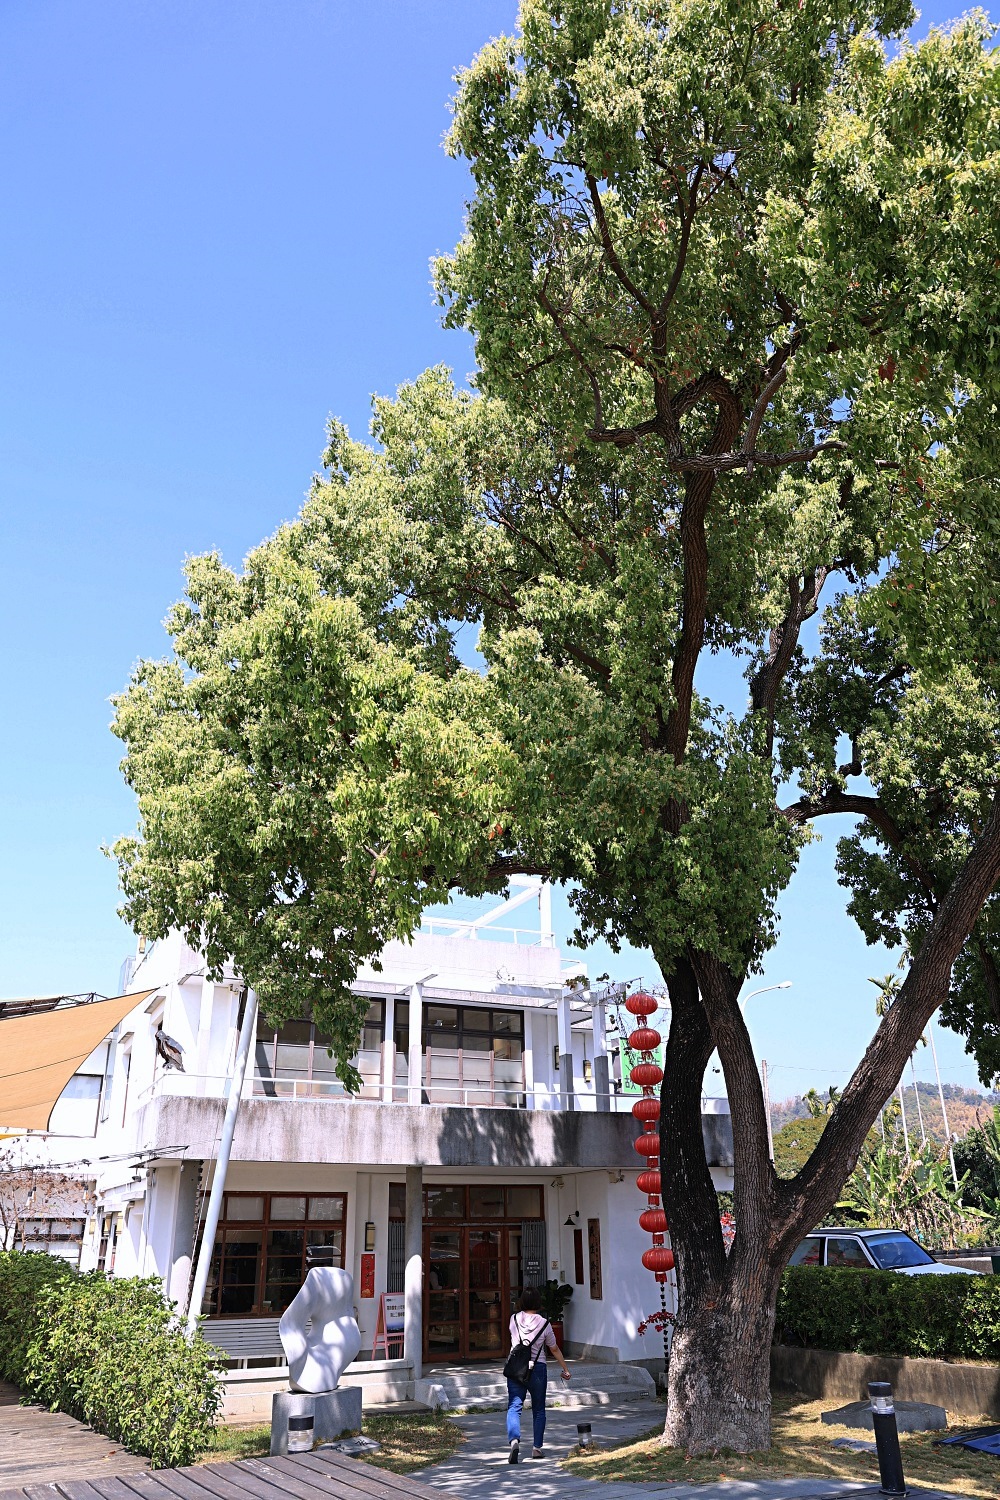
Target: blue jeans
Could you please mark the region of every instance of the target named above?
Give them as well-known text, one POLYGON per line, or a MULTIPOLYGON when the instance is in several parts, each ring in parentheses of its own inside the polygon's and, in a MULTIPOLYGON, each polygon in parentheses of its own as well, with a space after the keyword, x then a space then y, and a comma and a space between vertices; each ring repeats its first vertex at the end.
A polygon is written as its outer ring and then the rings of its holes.
POLYGON ((520 1439, 522 1409, 526 1395, 530 1397, 533 1427, 533 1448, 542 1449, 546 1420, 545 1403, 547 1384, 547 1363, 537 1362, 531 1372, 526 1386, 508 1379, 507 1437, 509 1442, 520 1439))

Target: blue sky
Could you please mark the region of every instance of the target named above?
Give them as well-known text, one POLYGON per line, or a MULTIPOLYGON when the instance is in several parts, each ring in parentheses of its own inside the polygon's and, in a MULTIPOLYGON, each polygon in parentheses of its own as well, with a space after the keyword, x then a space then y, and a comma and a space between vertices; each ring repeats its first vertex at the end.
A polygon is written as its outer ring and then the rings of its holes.
MULTIPOLYGON (((473 365, 468 339, 440 329, 430 295, 428 260, 459 237, 467 175, 440 150, 453 74, 489 36, 513 26, 514 0, 119 0, 9 0, 0 9, 0 192, 6 209, 0 236, 0 448, 6 727, 0 738, 0 995, 97 988, 110 993, 132 938, 116 916, 116 874, 99 845, 134 826, 133 803, 118 773, 119 745, 108 732, 109 695, 124 685, 137 657, 165 653, 161 619, 180 591, 183 556, 217 546, 231 564, 300 507, 331 411, 364 433, 370 392, 386 392, 440 359, 464 375, 473 365)), ((775 1097, 843 1082, 871 1030, 873 991, 864 978, 890 967, 855 934, 832 876, 835 828, 809 849, 784 907, 783 937, 759 985, 791 978, 794 988, 751 1001, 753 1039, 773 1069, 775 1097)), ((594 953, 590 971, 655 978, 648 957, 594 953)), ((945 1076, 972 1084, 976 1075, 958 1040, 941 1040, 945 1076)), ((556 899, 557 926, 568 929, 565 901, 556 899)), ((951 12, 931 6, 919 29, 951 12)))

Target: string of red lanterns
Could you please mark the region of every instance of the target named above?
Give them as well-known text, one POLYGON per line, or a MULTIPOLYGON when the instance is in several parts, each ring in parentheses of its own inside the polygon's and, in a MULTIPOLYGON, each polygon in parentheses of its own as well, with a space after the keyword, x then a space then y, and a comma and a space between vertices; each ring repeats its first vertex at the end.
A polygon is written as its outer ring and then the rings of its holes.
POLYGON ((648 1206, 639 1216, 640 1227, 652 1235, 652 1247, 643 1253, 642 1262, 660 1285, 662 1302, 668 1273, 675 1265, 674 1253, 664 1242, 669 1226, 662 1204, 659 1150, 660 1101, 656 1094, 664 1072, 653 1059, 653 1052, 661 1040, 661 1033, 648 1025, 645 1019, 656 1011, 658 1003, 652 995, 640 990, 627 998, 624 1008, 640 1021, 627 1038, 628 1048, 641 1058, 630 1068, 630 1079, 643 1093, 633 1106, 632 1113, 642 1127, 642 1132, 634 1142, 635 1151, 646 1158, 646 1169, 638 1174, 636 1185, 640 1192, 647 1195, 648 1206))

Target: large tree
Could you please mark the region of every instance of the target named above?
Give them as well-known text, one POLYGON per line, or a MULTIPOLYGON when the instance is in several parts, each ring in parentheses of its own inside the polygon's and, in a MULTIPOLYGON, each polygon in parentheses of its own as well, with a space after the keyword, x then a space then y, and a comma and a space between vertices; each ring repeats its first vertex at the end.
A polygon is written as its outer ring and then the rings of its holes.
MULTIPOLYGON (((253 552, 239 576, 210 556, 189 564, 188 597, 170 617, 175 659, 142 666, 116 706, 127 776, 139 795, 140 835, 117 844, 129 920, 152 936, 179 925, 218 962, 233 957, 275 1017, 310 1007, 334 1037, 346 1079, 361 1017, 347 987, 359 964, 452 891, 501 891, 511 873, 533 871, 571 886, 582 942, 598 934, 652 949, 670 991, 671 1015, 662 1103, 662 1171, 680 1284, 666 1438, 693 1451, 769 1443, 768 1355, 779 1273, 796 1241, 829 1210, 934 1009, 971 1036, 986 1077, 1000 1061, 997 585, 1000 202, 997 71, 981 16, 887 54, 911 10, 842 0, 523 0, 519 36, 490 43, 460 80, 450 147, 469 159, 475 183, 464 241, 436 270, 447 320, 476 335, 478 394, 456 391, 438 369, 375 406, 373 447, 332 426, 325 467, 299 520, 253 552), (838 867, 862 932, 905 951, 906 976, 804 1168, 781 1181, 769 1163, 764 1101, 737 995, 775 938, 775 904, 817 822, 847 816, 838 867), (727 1258, 700 1130, 701 1078, 718 1048, 734 1121, 737 1239, 727 1258), (712 701, 712 658, 727 655, 747 674, 745 710, 712 701), (458 633, 477 626, 483 671, 461 665, 458 633)), ((832 962, 816 919, 817 961, 832 962)))

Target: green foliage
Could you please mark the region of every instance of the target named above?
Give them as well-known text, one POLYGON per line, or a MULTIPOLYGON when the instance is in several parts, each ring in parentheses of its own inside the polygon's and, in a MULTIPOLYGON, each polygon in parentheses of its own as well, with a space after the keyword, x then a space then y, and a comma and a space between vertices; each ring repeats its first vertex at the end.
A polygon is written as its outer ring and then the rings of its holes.
POLYGON ((968 1131, 963 1139, 955 1143, 953 1150, 957 1170, 963 1175, 962 1200, 967 1206, 989 1212, 994 1218, 1000 1218, 1000 1108, 994 1107, 992 1116, 981 1125, 968 1131))
POLYGON ((951 1174, 947 1150, 929 1141, 921 1147, 912 1141, 908 1153, 899 1134, 868 1148, 848 1180, 838 1208, 846 1211, 852 1220, 868 1228, 899 1227, 930 1250, 979 1244, 992 1232, 988 1217, 964 1204, 962 1181, 956 1191, 951 1174))
POLYGON ((776 1328, 779 1341, 838 1351, 898 1357, 963 1358, 1000 1363, 1000 1278, 987 1276, 933 1275, 906 1276, 896 1272, 867 1271, 843 1268, 793 1267, 785 1271, 779 1293, 776 1328))
POLYGON ((219 1352, 199 1335, 189 1343, 157 1279, 109 1279, 97 1271, 80 1276, 43 1255, 0 1254, 0 1375, 18 1385, 26 1397, 81 1419, 135 1452, 149 1456, 155 1468, 189 1464, 208 1444, 221 1403, 219 1352))
POLYGON ((779 1178, 793 1178, 803 1167, 817 1145, 829 1118, 824 1114, 788 1122, 774 1136, 774 1165, 779 1178))
MULTIPOLYGON (((534 871, 572 886, 579 937, 651 947, 665 975, 682 958, 720 960, 737 979, 759 966, 777 931, 776 905, 815 817, 843 810, 848 777, 866 775, 881 811, 841 844, 839 869, 865 936, 917 946, 973 843, 992 792, 1000 737, 993 616, 1000 524, 995 414, 1000 388, 994 266, 1000 253, 1000 117, 988 23, 979 12, 888 58, 882 43, 910 23, 907 1, 523 0, 519 36, 492 41, 461 77, 448 149, 468 159, 475 184, 464 241, 436 270, 447 321, 475 332, 479 395, 457 392, 439 369, 375 404, 372 445, 352 441, 338 422, 303 515, 250 554, 239 576, 212 555, 188 563, 186 599, 169 617, 173 659, 142 663, 115 708, 141 829, 115 845, 129 922, 151 937, 179 927, 217 970, 233 959, 273 1020, 312 1011, 351 1087, 363 1005, 348 988, 359 966, 453 891, 500 892, 511 872, 534 871), (693 687, 703 652, 730 652, 752 680, 749 711, 730 715, 693 687), (816 650, 799 638, 828 578, 836 580, 816 650), (460 664, 457 633, 477 628, 484 672, 460 664), (798 780, 801 802, 779 811, 776 787, 798 780)), ((956 969, 949 1021, 973 1037, 987 1071, 993 913, 989 904, 956 969)))
POLYGON ((34 1252, 0 1251, 0 1379, 18 1385, 22 1383, 29 1344, 37 1331, 40 1300, 43 1292, 71 1280, 74 1274, 66 1263, 48 1255, 34 1252))
POLYGON ((566 1283, 561 1283, 554 1279, 548 1279, 541 1288, 541 1312, 551 1322, 558 1322, 562 1320, 565 1310, 573 1296, 573 1287, 566 1283))

